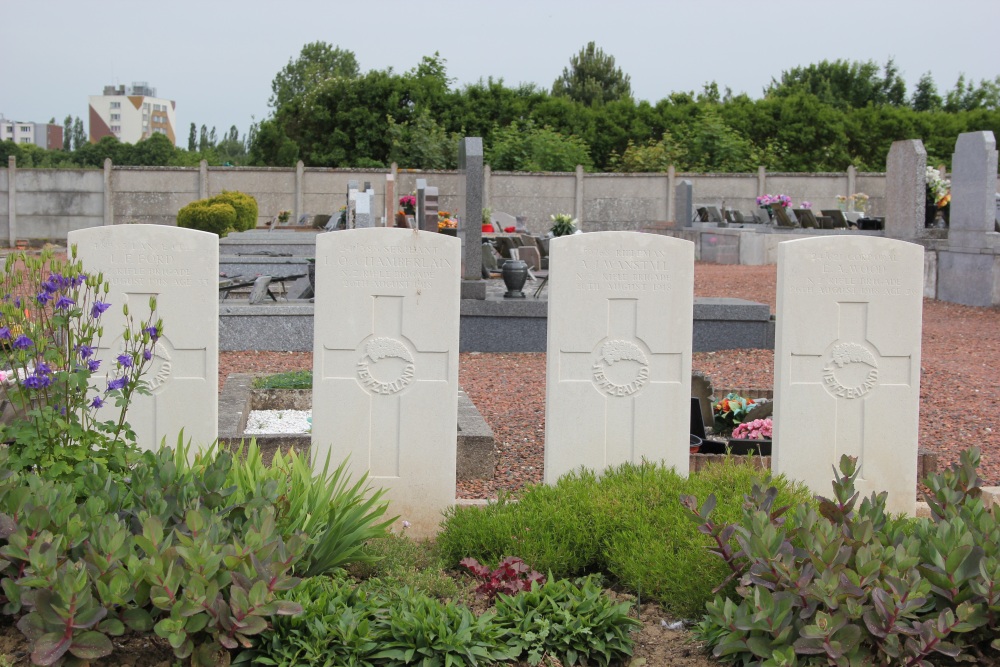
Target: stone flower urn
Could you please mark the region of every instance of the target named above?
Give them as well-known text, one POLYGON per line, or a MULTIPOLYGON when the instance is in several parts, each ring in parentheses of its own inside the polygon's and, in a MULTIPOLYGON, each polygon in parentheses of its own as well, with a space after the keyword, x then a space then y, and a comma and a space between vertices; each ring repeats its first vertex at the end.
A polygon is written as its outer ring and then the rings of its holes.
POLYGON ((503 264, 502 271, 502 275, 507 291, 504 295, 504 298, 526 298, 522 290, 528 276, 528 268, 526 263, 522 260, 508 260, 503 264))

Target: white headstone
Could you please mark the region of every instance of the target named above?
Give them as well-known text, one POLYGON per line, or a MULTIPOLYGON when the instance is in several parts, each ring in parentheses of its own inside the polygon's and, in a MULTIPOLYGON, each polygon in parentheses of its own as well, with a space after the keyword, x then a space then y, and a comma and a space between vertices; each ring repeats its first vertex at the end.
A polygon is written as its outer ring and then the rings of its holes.
POLYGON ((626 462, 661 461, 686 476, 689 466, 689 429, 693 304, 694 247, 691 242, 657 235, 614 231, 565 236, 550 241, 550 260, 547 362, 546 426, 544 476, 547 483, 554 483, 563 474, 581 466, 598 471, 626 462))
POLYGON ((373 198, 372 193, 366 192, 359 192, 355 201, 355 206, 353 220, 354 228, 371 228, 375 226, 374 221, 374 217, 371 210, 373 198))
POLYGON ((174 446, 181 428, 193 451, 211 445, 217 437, 218 409, 218 281, 219 271, 218 237, 214 234, 193 230, 159 225, 137 224, 88 228, 69 232, 68 243, 78 245, 78 256, 88 274, 102 272, 111 289, 104 300, 112 304, 102 317, 105 335, 98 353, 102 360, 101 371, 111 370, 123 344, 121 337, 124 324, 122 305, 127 303, 133 320, 138 323, 149 317, 149 296, 156 296, 158 317, 163 319, 163 333, 153 350, 153 362, 145 379, 150 385, 152 395, 134 395, 127 417, 141 447, 155 450, 165 437, 168 446, 174 446))
POLYGON ((435 534, 443 511, 455 500, 461 245, 457 239, 441 234, 420 234, 410 230, 375 228, 322 234, 317 237, 312 452, 314 466, 322 465, 329 453, 334 467, 349 457, 349 468, 354 478, 367 471, 373 485, 387 488, 391 514, 411 523, 408 532, 415 537, 435 534))
POLYGON ((844 453, 858 458, 860 467, 857 489, 864 496, 887 490, 890 512, 915 512, 924 249, 920 245, 877 237, 823 237, 782 242, 778 248, 777 323, 775 358, 775 392, 773 470, 806 483, 813 492, 829 497, 835 468, 844 453))

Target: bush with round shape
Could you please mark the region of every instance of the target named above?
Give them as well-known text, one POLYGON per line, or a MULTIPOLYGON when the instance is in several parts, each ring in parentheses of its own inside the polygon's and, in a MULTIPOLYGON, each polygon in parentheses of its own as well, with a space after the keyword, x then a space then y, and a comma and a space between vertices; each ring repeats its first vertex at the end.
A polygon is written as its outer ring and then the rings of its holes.
POLYGON ((247 231, 255 228, 257 223, 259 209, 255 198, 242 192, 236 191, 223 191, 207 201, 214 203, 225 203, 233 207, 236 212, 236 222, 234 226, 235 231, 247 231))
POLYGON ((180 209, 177 215, 177 223, 178 227, 193 229, 213 233, 224 238, 235 226, 237 217, 236 210, 229 204, 207 200, 197 200, 180 209))

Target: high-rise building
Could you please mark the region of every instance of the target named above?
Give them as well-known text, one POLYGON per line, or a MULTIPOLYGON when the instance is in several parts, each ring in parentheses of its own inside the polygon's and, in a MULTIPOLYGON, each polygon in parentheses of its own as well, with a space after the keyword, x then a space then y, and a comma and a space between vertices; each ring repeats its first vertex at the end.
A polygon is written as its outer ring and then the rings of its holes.
POLYGON ((146 82, 134 82, 127 92, 125 85, 113 86, 105 86, 102 96, 89 96, 89 139, 93 144, 106 136, 114 136, 124 143, 134 143, 158 133, 165 134, 172 144, 176 144, 176 134, 175 101, 157 98, 155 88, 151 88, 146 82))
POLYGON ((33 144, 45 149, 63 149, 63 130, 62 126, 54 124, 17 121, 8 120, 0 115, 0 141, 12 141, 19 144, 33 144))

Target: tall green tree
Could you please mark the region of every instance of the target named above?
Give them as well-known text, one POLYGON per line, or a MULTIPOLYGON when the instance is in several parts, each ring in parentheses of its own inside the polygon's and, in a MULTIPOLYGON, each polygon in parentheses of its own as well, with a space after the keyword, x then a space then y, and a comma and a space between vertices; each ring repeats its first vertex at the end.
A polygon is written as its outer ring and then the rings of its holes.
POLYGON ((303 46, 297 59, 289 59, 288 63, 272 80, 272 95, 268 104, 275 110, 280 109, 297 96, 331 78, 340 77, 352 79, 358 77, 359 69, 355 54, 349 50, 344 50, 321 41, 316 41, 303 46))
POLYGON ((562 75, 553 83, 552 94, 556 96, 564 96, 587 106, 595 106, 607 102, 631 97, 630 77, 622 72, 621 68, 616 67, 614 57, 604 53, 592 40, 578 54, 571 57, 570 66, 564 69, 562 75))
POLYGON ((63 149, 68 152, 74 148, 72 147, 73 119, 71 115, 67 115, 63 124, 64 134, 63 149))
POLYGON ((202 124, 200 130, 198 148, 199 152, 203 152, 207 151, 210 147, 207 125, 202 124))
POLYGON ((190 152, 195 152, 197 149, 197 130, 196 125, 193 121, 190 125, 188 138, 187 149, 190 152))
POLYGON ((84 128, 82 120, 77 116, 74 121, 73 130, 73 145, 74 151, 79 149, 89 143, 84 128))
POLYGON ((920 78, 915 88, 911 102, 911 107, 917 111, 934 111, 940 109, 943 101, 940 95, 938 94, 936 85, 930 72, 926 72, 920 78))
POLYGON ((765 94, 771 97, 785 97, 801 92, 812 94, 825 104, 842 109, 863 107, 870 103, 877 105, 888 104, 898 106, 905 104, 906 98, 905 85, 891 57, 882 70, 873 60, 863 62, 838 60, 831 62, 826 60, 803 67, 799 66, 783 72, 779 81, 773 79, 765 94))

